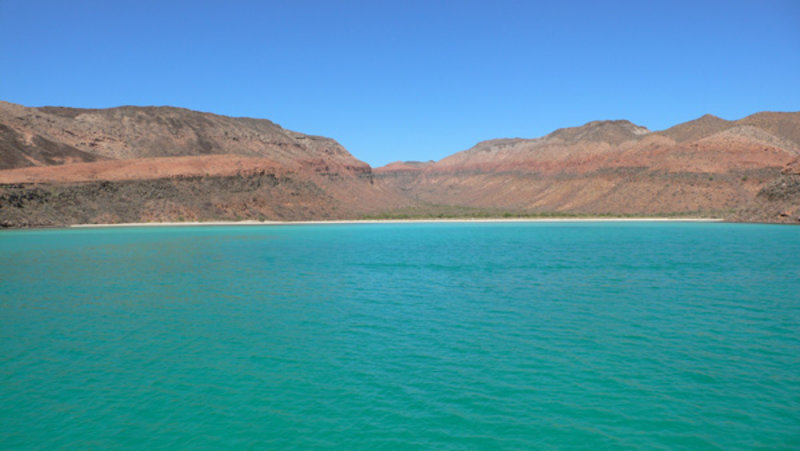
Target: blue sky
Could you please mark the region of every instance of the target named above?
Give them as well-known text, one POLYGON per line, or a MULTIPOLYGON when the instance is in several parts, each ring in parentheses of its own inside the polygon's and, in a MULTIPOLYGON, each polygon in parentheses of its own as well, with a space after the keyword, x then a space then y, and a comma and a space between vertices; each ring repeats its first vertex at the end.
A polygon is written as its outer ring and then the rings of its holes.
POLYGON ((228 115, 267 118, 293 130, 334 137, 359 158, 375 166, 398 160, 436 160, 486 139, 505 137, 538 137, 560 127, 580 125, 594 119, 627 119, 656 131, 709 113, 733 120, 763 110, 800 111, 800 3, 796 1, 468 1, 172 1, 77 1, 0 0, 0 99, 29 106, 108 107, 122 105, 171 105, 228 115))

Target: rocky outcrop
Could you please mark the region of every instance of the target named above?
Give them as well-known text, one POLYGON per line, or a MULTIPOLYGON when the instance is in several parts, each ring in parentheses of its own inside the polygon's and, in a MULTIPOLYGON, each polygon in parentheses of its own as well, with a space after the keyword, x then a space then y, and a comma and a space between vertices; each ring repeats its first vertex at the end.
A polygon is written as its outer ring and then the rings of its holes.
POLYGON ((101 223, 259 219, 284 220, 330 219, 350 216, 353 212, 314 183, 268 173, 256 173, 242 176, 202 176, 79 183, 40 184, 34 185, 6 185, 0 188, 0 227, 48 227, 84 223, 101 223))
POLYGON ((732 216, 731 220, 755 222, 772 222, 796 224, 800 224, 800 157, 789 163, 779 175, 764 185, 758 192, 754 198, 732 216))

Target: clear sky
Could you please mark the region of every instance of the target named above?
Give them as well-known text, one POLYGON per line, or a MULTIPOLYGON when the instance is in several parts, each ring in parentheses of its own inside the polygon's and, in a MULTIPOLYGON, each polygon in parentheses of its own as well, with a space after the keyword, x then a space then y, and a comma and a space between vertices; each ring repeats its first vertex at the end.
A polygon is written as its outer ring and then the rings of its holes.
POLYGON ((538 137, 560 127, 580 125, 594 119, 627 119, 656 131, 709 113, 733 120, 763 110, 800 111, 800 0, 706 1, 434 1, 252 1, 0 0, 0 99, 29 106, 111 107, 121 105, 171 105, 228 115, 268 118, 292 130, 334 137, 359 158, 375 166, 398 160, 436 160, 486 139, 505 137, 538 137))

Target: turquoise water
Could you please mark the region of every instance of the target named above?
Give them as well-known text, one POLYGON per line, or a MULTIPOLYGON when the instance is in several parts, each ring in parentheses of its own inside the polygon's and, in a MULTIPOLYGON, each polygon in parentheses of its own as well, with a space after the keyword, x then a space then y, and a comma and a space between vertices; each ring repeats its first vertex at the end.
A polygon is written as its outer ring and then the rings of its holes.
POLYGON ((168 448, 517 449, 564 447, 605 448, 800 448, 800 227, 682 223, 506 223, 144 228, 0 232, 0 449, 168 448))

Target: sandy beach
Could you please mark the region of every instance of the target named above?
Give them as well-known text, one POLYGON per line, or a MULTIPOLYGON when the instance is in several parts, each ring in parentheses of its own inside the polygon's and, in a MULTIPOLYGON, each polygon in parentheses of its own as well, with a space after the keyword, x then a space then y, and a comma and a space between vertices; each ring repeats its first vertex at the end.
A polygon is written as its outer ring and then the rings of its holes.
POLYGON ((537 222, 722 222, 724 219, 714 218, 661 218, 657 217, 611 218, 583 218, 556 217, 552 218, 485 218, 435 219, 410 219, 346 220, 311 221, 257 221, 253 220, 237 221, 173 222, 127 223, 103 224, 79 224, 68 226, 72 228, 138 227, 189 226, 248 226, 271 225, 314 225, 337 224, 390 224, 413 223, 514 223, 537 222))

